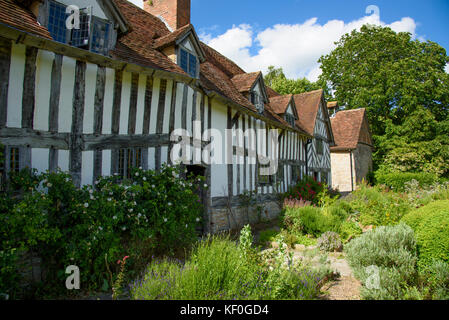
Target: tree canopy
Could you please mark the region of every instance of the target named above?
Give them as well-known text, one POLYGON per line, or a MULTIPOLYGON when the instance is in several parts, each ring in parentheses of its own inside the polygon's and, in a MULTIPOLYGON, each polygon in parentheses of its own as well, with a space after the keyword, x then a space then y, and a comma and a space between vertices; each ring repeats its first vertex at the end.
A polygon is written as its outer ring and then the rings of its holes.
POLYGON ((366 25, 359 31, 355 30, 345 35, 336 43, 337 47, 329 54, 320 58, 322 73, 319 80, 327 82, 334 91, 335 98, 348 109, 366 108, 376 148, 375 157, 375 166, 387 171, 422 171, 434 173, 440 176, 449 176, 449 75, 444 71, 449 60, 446 50, 435 42, 414 40, 409 33, 395 33, 391 28, 366 25))
POLYGON ((449 108, 449 75, 444 71, 449 60, 445 49, 436 43, 430 41, 424 42, 412 39, 410 33, 397 33, 387 27, 382 27, 366 25, 362 27, 360 31, 355 30, 345 35, 336 43, 337 47, 330 54, 320 58, 322 73, 320 80, 328 83, 335 92, 335 96, 341 105, 345 105, 349 108, 367 108, 371 129, 375 135, 383 135, 386 131, 387 120, 391 120, 394 125, 402 125, 407 117, 419 108, 428 109, 434 116, 436 121, 441 121, 447 119, 449 108))
POLYGON ((282 68, 275 68, 274 66, 270 66, 267 73, 264 77, 265 84, 267 85, 279 93, 283 95, 288 94, 298 94, 315 90, 323 89, 325 94, 326 98, 330 98, 329 89, 325 81, 310 82, 307 78, 292 79, 288 79, 285 75, 282 68))

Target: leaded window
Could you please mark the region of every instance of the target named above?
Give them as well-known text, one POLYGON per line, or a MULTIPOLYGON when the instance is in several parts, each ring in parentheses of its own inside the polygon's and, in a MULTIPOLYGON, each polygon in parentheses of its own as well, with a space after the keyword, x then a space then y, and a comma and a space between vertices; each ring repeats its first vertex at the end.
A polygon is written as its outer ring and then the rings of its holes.
POLYGON ((285 113, 285 120, 293 127, 295 127, 295 117, 292 115, 287 113, 286 115, 285 113))
POLYGON ((318 139, 316 141, 316 151, 318 155, 322 155, 324 154, 324 150, 323 141, 324 140, 318 139))
POLYGON ((91 7, 80 9, 79 22, 79 28, 75 28, 71 29, 67 28, 66 22, 71 13, 67 13, 67 6, 58 2, 53 0, 49 0, 48 13, 48 29, 53 39, 56 41, 64 43, 100 54, 107 55, 109 51, 110 45, 111 32, 113 32, 112 24, 108 21, 104 20, 92 15, 91 11, 91 7))
POLYGON ((252 104, 255 105, 255 106, 259 113, 263 113, 264 109, 264 103, 263 99, 257 92, 253 91, 252 91, 250 95, 250 99, 252 104))
POLYGON ((264 168, 269 168, 269 166, 260 166, 258 174, 258 183, 261 185, 271 185, 273 181, 273 176, 271 175, 262 175, 261 173, 261 169, 264 168))
POLYGON ((134 149, 120 149, 118 155, 118 172, 119 176, 123 178, 130 179, 133 168, 138 168, 142 166, 142 148, 136 148, 134 149))
POLYGON ((182 48, 180 50, 180 65, 183 70, 192 77, 195 78, 197 77, 197 65, 198 67, 197 57, 193 54, 182 48))

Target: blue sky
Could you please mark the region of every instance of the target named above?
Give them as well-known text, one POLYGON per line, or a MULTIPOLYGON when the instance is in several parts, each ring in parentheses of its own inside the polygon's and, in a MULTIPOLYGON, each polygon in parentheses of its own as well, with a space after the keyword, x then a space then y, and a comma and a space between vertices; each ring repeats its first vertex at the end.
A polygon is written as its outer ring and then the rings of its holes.
MULTIPOLYGON (((248 72, 261 70, 265 71, 269 65, 281 66, 289 78, 306 77, 315 81, 320 73, 317 61, 320 56, 328 53, 335 47, 333 43, 339 39, 343 34, 359 28, 367 22, 382 25, 387 25, 396 31, 406 31, 412 33, 415 38, 422 40, 433 40, 449 50, 449 0, 367 0, 281 0, 277 1, 259 0, 192 0, 192 22, 201 39, 239 64, 248 72), (375 6, 372 11, 366 12, 370 6, 375 6)), ((130 0, 140 5, 142 0, 130 0)))

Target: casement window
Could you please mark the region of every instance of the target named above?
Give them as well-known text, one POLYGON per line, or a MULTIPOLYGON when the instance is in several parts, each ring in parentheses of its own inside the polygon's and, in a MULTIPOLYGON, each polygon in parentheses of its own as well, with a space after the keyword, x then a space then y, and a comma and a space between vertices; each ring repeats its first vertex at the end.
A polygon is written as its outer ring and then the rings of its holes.
POLYGON ((20 147, 12 146, 7 146, 1 151, 2 155, 2 160, 0 164, 0 184, 4 185, 3 184, 10 172, 11 173, 17 173, 24 168, 24 159, 22 159, 24 155, 20 147))
POLYGON ((180 48, 180 65, 183 70, 193 78, 197 78, 198 74, 198 60, 197 56, 183 48, 180 48))
POLYGON ((127 179, 131 178, 131 172, 133 168, 138 168, 142 166, 142 148, 136 148, 134 149, 120 149, 118 152, 118 175, 123 178, 127 179))
POLYGON ((260 170, 262 167, 265 168, 269 168, 269 166, 261 166, 258 171, 258 181, 259 185, 270 185, 273 183, 274 177, 275 176, 269 175, 262 175, 260 170))
POLYGON ((321 139, 316 139, 316 151, 318 155, 323 155, 324 153, 324 149, 323 140, 321 139))
POLYGON ((286 113, 285 115, 285 119, 287 122, 288 123, 293 127, 295 127, 295 118, 292 114, 286 113))
POLYGON ((278 168, 277 174, 276 179, 277 177, 277 182, 284 182, 284 167, 283 165, 279 165, 278 168))
POLYGON ((255 106, 259 113, 263 113, 264 111, 264 104, 263 97, 258 94, 257 92, 253 91, 250 94, 250 100, 253 105, 255 105, 255 106))
POLYGON ((292 166, 292 184, 296 184, 297 182, 301 180, 301 167, 299 166, 292 166))
POLYGON ((92 8, 91 7, 80 9, 80 14, 79 29, 68 29, 66 23, 67 20, 70 14, 66 12, 67 6, 56 1, 52 0, 48 0, 48 8, 47 27, 54 40, 60 42, 101 54, 106 55, 108 54, 110 47, 112 29, 112 25, 109 21, 104 20, 92 15, 92 8))

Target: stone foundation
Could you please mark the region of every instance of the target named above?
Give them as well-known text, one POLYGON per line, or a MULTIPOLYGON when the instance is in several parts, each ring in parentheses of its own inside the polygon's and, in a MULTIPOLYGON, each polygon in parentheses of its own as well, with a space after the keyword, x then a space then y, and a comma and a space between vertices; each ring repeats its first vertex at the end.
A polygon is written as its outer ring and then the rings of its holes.
POLYGON ((211 233, 216 233, 224 231, 237 230, 248 224, 255 224, 264 221, 274 220, 280 215, 281 210, 276 201, 268 201, 267 202, 259 203, 248 208, 244 206, 232 206, 230 211, 227 207, 213 208, 211 210, 211 233))

